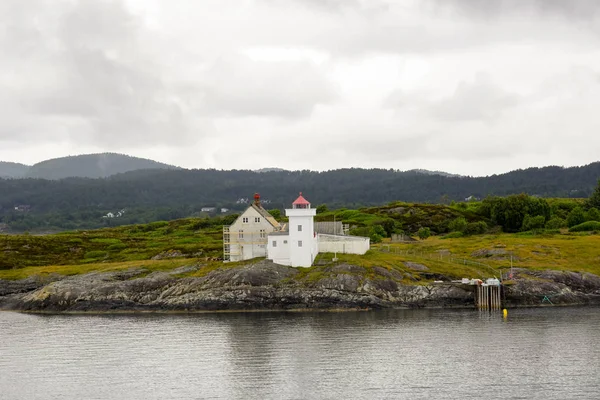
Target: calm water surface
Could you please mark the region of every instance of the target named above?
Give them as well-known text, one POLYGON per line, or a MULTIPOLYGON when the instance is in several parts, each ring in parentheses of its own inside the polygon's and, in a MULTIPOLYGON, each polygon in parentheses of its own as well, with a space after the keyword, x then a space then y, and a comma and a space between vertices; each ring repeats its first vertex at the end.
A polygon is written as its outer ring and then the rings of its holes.
POLYGON ((343 313, 277 313, 205 314, 186 316, 42 316, 0 312, 0 399, 345 399, 424 398, 481 399, 600 399, 600 308, 546 308, 510 310, 507 322, 498 314, 491 315, 471 310, 431 310, 343 313))

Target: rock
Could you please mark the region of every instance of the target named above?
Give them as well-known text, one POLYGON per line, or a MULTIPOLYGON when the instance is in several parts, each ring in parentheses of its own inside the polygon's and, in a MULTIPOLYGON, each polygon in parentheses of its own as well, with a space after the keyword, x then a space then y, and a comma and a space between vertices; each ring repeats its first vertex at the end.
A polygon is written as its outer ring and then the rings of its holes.
POLYGON ((186 255, 178 251, 171 250, 158 254, 150 259, 155 260, 161 260, 171 258, 185 257, 186 255))
POLYGON ((173 275, 184 274, 197 271, 200 267, 201 266, 196 265, 192 265, 190 266, 183 266, 175 269, 169 272, 170 275, 173 275))
POLYGON ((428 271, 429 269, 429 268, 422 264, 417 263, 413 262, 403 262, 403 263, 406 267, 416 271, 428 271))
POLYGON ((340 264, 330 268, 331 272, 344 273, 348 273, 363 274, 366 272, 365 268, 359 266, 346 264, 340 264))
MULTIPOLYGON (((185 266, 169 272, 156 271, 144 276, 148 271, 143 268, 134 268, 124 271, 93 273, 66 277, 57 275, 42 277, 33 277, 18 281, 0 281, 0 309, 39 312, 82 312, 157 311, 267 310, 410 307, 474 307, 474 286, 445 284, 435 285, 408 285, 400 282, 402 277, 412 278, 410 274, 403 274, 393 268, 375 267, 370 269, 348 264, 334 266, 316 267, 316 276, 323 276, 314 282, 299 278, 300 273, 297 269, 280 265, 264 260, 246 265, 224 266, 201 277, 176 277, 182 271, 202 270, 202 266, 185 266)), ((504 293, 508 306, 540 306, 545 295, 555 304, 600 304, 600 276, 570 272, 515 269, 514 284, 504 285, 504 293)), ((406 262, 407 268, 416 268, 423 279, 449 280, 445 276, 421 270, 425 265, 406 262)))
POLYGON ((388 269, 381 267, 376 266, 372 268, 376 274, 384 277, 392 279, 401 280, 403 279, 403 274, 397 270, 393 269, 388 269))

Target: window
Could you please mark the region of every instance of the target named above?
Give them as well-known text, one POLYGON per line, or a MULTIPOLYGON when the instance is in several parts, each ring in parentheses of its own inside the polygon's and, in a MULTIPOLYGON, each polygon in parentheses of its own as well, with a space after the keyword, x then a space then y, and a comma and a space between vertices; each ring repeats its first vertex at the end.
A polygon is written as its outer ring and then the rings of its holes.
POLYGON ((248 223, 249 222, 249 218, 247 217, 243 217, 243 223, 248 223))
POLYGON ((260 223, 260 217, 255 217, 255 223, 260 223))
POLYGON ((285 240, 284 239, 283 244, 287 244, 288 242, 289 241, 285 240))
POLYGON ((298 247, 302 247, 302 241, 300 241, 302 240, 298 241, 298 247))
POLYGON ((273 241, 272 243, 272 247, 277 247, 277 241, 273 241))
POLYGON ((239 230, 239 238, 242 239, 243 239, 244 235, 243 234, 243 230, 239 230))
POLYGON ((301 232, 302 230, 302 225, 298 225, 298 231, 301 232))
POLYGON ((260 238, 266 238, 266 231, 263 229, 261 229, 260 232, 260 238))

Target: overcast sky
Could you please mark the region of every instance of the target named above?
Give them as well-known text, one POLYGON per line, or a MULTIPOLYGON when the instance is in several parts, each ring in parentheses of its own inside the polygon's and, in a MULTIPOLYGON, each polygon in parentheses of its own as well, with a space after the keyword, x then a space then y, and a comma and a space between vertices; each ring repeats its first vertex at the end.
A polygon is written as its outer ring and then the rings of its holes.
POLYGON ((290 169, 326 170, 345 167, 422 168, 478 176, 534 166, 555 165, 581 165, 600 160, 600 1, 592 0, 412 0, 109 0, 1 0, 0 5, 0 160, 28 163, 74 154, 111 151, 149 158, 190 168, 247 169, 275 166, 290 169))

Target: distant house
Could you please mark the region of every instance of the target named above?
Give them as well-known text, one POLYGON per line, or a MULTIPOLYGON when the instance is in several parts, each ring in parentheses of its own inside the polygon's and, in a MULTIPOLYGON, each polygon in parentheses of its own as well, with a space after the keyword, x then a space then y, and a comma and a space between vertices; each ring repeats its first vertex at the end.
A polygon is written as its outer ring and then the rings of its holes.
POLYGON ((122 217, 125 213, 125 209, 123 209, 115 213, 110 212, 103 216, 102 218, 110 219, 114 218, 118 218, 122 217))
POLYGON ((217 211, 215 207, 203 207, 202 209, 201 207, 201 212, 207 212, 209 213, 217 211))
POLYGON ((31 206, 29 205, 18 205, 14 207, 14 210, 18 212, 29 212, 31 208, 31 206))
POLYGON ((229 209, 227 208, 221 208, 221 213, 225 213, 229 212, 229 209))
POLYGON ((480 199, 480 198, 472 195, 468 197, 463 200, 467 202, 472 201, 479 201, 480 199))

